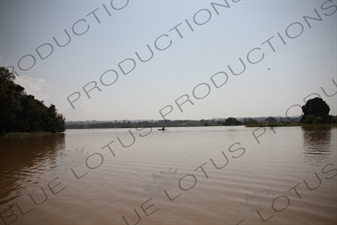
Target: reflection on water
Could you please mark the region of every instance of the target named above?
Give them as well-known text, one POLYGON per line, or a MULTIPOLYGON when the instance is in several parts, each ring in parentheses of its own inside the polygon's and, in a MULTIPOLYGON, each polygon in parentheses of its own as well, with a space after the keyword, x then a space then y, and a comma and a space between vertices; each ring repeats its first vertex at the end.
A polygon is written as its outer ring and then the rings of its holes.
POLYGON ((12 200, 21 195, 23 190, 28 189, 33 184, 38 184, 45 173, 52 170, 56 162, 58 151, 65 148, 65 134, 53 134, 49 135, 24 136, 18 138, 15 136, 3 137, 0 140, 1 144, 0 151, 2 153, 7 153, 0 156, 0 205, 6 204, 8 201, 12 200))
POLYGON ((331 149, 330 145, 331 139, 331 127, 329 126, 316 126, 312 127, 302 127, 304 145, 303 143, 304 155, 304 162, 307 162, 313 165, 321 165, 321 163, 331 155, 331 149))
POLYGON ((74 225, 111 224, 126 224, 124 218, 131 224, 136 224, 138 212, 140 217, 139 225, 174 224, 265 224, 256 211, 259 210, 265 219, 271 217, 267 224, 282 225, 293 224, 299 221, 303 224, 336 224, 336 189, 335 182, 337 177, 336 160, 336 128, 320 128, 277 127, 274 132, 268 129, 259 138, 260 144, 252 134, 257 128, 235 127, 218 127, 200 127, 170 128, 164 132, 155 129, 151 132, 132 130, 135 139, 133 144, 129 129, 112 129, 70 130, 61 135, 54 135, 22 137, 22 141, 16 137, 0 138, 0 167, 1 171, 0 218, 3 210, 6 216, 15 215, 6 219, 7 224, 17 225, 40 224, 70 224, 74 225), (1 154, 9 147, 8 143, 13 143, 12 149, 6 155, 1 154), (89 161, 82 160, 89 155, 91 156, 89 161), (270 202, 276 198, 273 209, 270 202), (64 167, 68 172, 61 176, 64 167), (55 177, 59 178, 47 186, 55 177))

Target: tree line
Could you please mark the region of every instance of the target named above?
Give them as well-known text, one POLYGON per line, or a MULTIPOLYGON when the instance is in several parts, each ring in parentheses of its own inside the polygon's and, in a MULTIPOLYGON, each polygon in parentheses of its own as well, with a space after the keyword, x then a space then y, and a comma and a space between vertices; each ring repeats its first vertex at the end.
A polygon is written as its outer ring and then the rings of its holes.
POLYGON ((33 95, 29 95, 24 91, 24 87, 14 83, 15 75, 9 72, 9 70, 4 67, 0 67, 0 136, 13 132, 47 132, 56 133, 65 131, 65 117, 57 112, 56 106, 52 104, 48 107, 43 102, 36 99, 33 95))
POLYGON ((329 115, 330 109, 327 103, 322 99, 317 97, 309 100, 302 107, 302 115, 299 117, 273 117, 241 118, 229 117, 226 119, 212 119, 190 120, 154 120, 132 121, 128 120, 118 121, 85 121, 67 122, 66 125, 67 129, 77 129, 112 128, 124 128, 147 127, 175 127, 208 126, 237 126, 244 125, 249 127, 270 126, 298 126, 312 124, 337 124, 337 116, 329 115))
POLYGON ((118 121, 117 120, 113 121, 78 121, 72 122, 70 121, 66 122, 66 129, 84 129, 105 128, 124 128, 147 127, 181 127, 204 126, 233 126, 244 125, 250 123, 258 123, 258 121, 254 119, 250 118, 246 118, 239 120, 233 117, 229 117, 226 119, 212 119, 190 120, 144 120, 132 121, 128 120, 118 121))

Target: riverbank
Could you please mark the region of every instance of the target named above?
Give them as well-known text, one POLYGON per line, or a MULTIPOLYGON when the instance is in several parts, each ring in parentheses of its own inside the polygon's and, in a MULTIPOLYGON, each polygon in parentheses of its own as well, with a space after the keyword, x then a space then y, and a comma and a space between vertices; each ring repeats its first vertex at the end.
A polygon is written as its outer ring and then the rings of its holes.
POLYGON ((36 136, 47 135, 62 134, 60 133, 56 133, 48 132, 42 131, 44 132, 16 132, 8 133, 1 137, 12 136, 36 136))
POLYGON ((244 126, 247 127, 289 127, 297 126, 306 127, 337 127, 337 123, 325 124, 313 124, 295 123, 280 123, 272 124, 265 123, 261 124, 248 124, 244 126))

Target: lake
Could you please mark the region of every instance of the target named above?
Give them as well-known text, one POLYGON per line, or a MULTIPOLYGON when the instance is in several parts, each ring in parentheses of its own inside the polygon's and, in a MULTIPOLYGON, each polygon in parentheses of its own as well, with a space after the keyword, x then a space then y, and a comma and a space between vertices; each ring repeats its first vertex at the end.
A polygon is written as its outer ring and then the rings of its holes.
POLYGON ((239 127, 191 127, 169 128, 165 131, 160 131, 156 128, 120 129, 97 129, 67 130, 64 134, 28 136, 12 136, 0 138, 0 149, 1 185, 0 204, 1 224, 25 225, 30 224, 89 224, 242 224, 336 224, 337 200, 337 163, 336 150, 337 128, 309 128, 297 127, 251 128, 239 127))

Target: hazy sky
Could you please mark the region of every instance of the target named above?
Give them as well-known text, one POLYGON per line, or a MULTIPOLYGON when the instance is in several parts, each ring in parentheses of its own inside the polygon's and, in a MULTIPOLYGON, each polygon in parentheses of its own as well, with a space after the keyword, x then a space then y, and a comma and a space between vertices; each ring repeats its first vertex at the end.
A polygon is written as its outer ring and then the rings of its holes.
MULTIPOLYGON (((337 94, 331 97, 325 95, 321 87, 331 96, 337 91, 337 66, 337 1, 282 1, 278 0, 258 1, 243 0, 239 1, 125 1, 11 1, 1 1, 0 65, 14 69, 18 75, 15 81, 25 87, 27 93, 35 96, 47 104, 55 104, 59 113, 63 113, 68 121, 75 120, 163 119, 159 111, 169 119, 199 119, 235 117, 284 116, 288 108, 295 104, 303 105, 305 97, 313 93, 319 94, 330 106, 330 114, 337 115, 337 94)), ((288 110, 288 115, 301 115, 301 109, 296 106, 288 110)))

